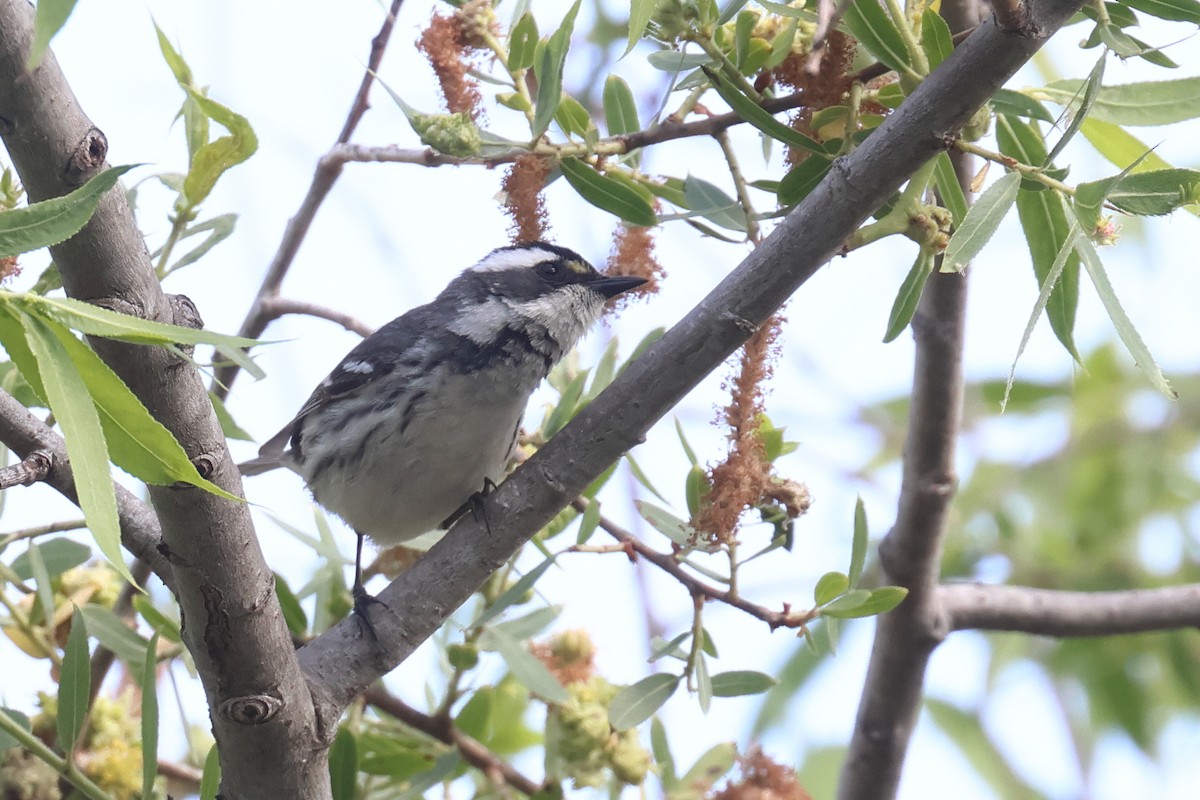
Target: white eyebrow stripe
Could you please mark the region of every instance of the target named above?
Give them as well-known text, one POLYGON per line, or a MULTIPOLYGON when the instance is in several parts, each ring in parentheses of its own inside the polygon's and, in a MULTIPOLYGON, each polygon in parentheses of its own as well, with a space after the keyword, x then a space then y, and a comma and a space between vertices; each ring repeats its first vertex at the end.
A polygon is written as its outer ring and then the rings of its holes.
POLYGON ((506 270, 517 268, 531 268, 541 263, 558 260, 562 257, 557 254, 540 248, 524 248, 520 249, 498 251, 491 253, 470 269, 481 272, 506 270))

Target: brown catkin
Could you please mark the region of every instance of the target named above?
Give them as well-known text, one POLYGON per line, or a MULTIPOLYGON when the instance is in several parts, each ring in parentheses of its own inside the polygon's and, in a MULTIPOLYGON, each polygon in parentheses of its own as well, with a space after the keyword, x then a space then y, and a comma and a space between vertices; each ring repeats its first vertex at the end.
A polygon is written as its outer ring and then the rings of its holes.
POLYGON ((515 160, 506 173, 502 183, 504 211, 511 217, 510 234, 513 244, 545 240, 549 229, 548 218, 542 193, 551 168, 548 160, 532 154, 522 154, 515 160))

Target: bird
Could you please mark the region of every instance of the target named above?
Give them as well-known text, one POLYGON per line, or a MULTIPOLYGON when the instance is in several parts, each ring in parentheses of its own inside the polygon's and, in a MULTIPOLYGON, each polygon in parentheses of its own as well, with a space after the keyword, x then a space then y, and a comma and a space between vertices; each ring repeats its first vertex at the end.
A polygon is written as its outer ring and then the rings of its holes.
POLYGON ((356 345, 319 384, 291 421, 260 448, 258 457, 239 466, 244 477, 285 466, 301 476, 318 504, 343 519, 357 536, 353 597, 355 613, 374 634, 366 607, 378 602, 362 585, 362 550, 364 537, 386 548, 452 524, 503 479, 530 396, 549 372, 599 319, 606 301, 646 282, 642 277, 601 274, 575 251, 540 240, 497 248, 455 277, 435 299, 392 320, 356 345))

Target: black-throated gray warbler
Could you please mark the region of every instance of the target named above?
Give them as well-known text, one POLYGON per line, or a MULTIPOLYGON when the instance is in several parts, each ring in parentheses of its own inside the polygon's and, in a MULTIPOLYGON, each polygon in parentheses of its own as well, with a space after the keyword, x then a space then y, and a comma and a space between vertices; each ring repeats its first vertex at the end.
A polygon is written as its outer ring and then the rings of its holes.
POLYGON ((372 599, 361 586, 362 537, 388 547, 454 522, 480 492, 502 479, 529 397, 554 364, 570 351, 600 316, 604 301, 645 282, 643 278, 601 275, 576 252, 550 244, 534 242, 497 249, 454 279, 431 303, 413 309, 379 329, 352 349, 319 385, 291 422, 261 447, 259 457, 241 466, 246 476, 285 466, 302 475, 317 502, 345 520, 358 534, 354 592, 357 612, 372 631, 364 605, 372 599))

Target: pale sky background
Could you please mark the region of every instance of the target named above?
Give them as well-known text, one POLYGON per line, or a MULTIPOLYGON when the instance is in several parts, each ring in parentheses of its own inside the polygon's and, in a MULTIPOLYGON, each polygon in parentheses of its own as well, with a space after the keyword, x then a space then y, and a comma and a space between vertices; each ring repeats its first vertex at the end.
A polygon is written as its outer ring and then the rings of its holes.
MULTIPOLYGON (((134 176, 185 169, 183 133, 170 125, 182 97, 157 49, 150 16, 157 20, 214 98, 248 117, 260 138, 259 154, 226 176, 204 206, 204 216, 238 212, 238 232, 199 263, 169 278, 166 290, 190 295, 213 331, 235 332, 316 166, 340 130, 382 15, 376 2, 82 2, 54 44, 61 63, 84 108, 107 136, 113 164, 146 163, 134 176)), ((881 536, 894 518, 899 472, 870 485, 847 478, 873 449, 872 434, 853 425, 856 408, 908 390, 913 346, 907 333, 887 346, 880 342, 894 295, 915 254, 915 244, 893 238, 834 262, 804 286, 787 307, 788 321, 768 412, 802 447, 779 464, 783 474, 807 482, 817 502, 798 528, 796 550, 758 561, 744 575, 745 594, 766 605, 808 601, 817 576, 847 566, 854 495, 863 493, 873 536, 881 536)), ((284 285, 284 295, 344 309, 375 326, 430 298, 457 272, 507 240, 508 221, 495 202, 500 170, 350 164, 326 201, 284 285)), ((1167 372, 1200 370, 1195 305, 1200 289, 1195 254, 1198 219, 1179 214, 1148 226, 1127 223, 1121 245, 1102 254, 1123 303, 1167 372)), ((576 554, 538 584, 549 599, 567 604, 557 628, 587 627, 599 643, 601 672, 616 683, 631 683, 646 674, 646 636, 635 574, 623 558, 576 554)), ((273 324, 265 338, 281 341, 258 355, 267 380, 238 379, 229 407, 240 424, 263 441, 280 427, 357 338, 324 321, 292 317, 273 324)), ((1014 213, 973 267, 967 354, 968 378, 1005 376, 1037 292, 1014 213)), ((1023 776, 1051 798, 1081 797, 1084 778, 1072 772, 1066 729, 1035 669, 1008 669, 984 711, 985 725, 1003 740, 1023 776)), ((651 328, 677 320, 746 254, 746 247, 702 241, 688 227, 673 222, 658 235, 658 254, 670 276, 660 296, 627 309, 583 346, 583 363, 593 363, 607 336, 619 335, 625 353, 651 328)), ((846 742, 851 731, 870 644, 870 622, 847 626, 837 655, 793 705, 789 729, 766 740, 767 751, 785 763, 799 760, 806 748, 846 742)), ((1106 743, 1088 786, 1095 800, 1136 796, 1190 798, 1199 780, 1200 723, 1194 718, 1169 730, 1154 765, 1117 737, 1106 743)), ((682 691, 663 710, 678 764, 686 766, 710 745, 732 735, 744 746, 757 699, 717 699, 706 717, 682 691)), ((921 724, 912 743, 900 797, 992 796, 933 725, 921 724)), ((712 603, 705 618, 722 653, 713 671, 756 668, 770 672, 802 643, 712 603)), ((981 635, 955 634, 934 656, 926 685, 931 694, 970 709, 982 702, 988 649, 981 635)), ((380 75, 413 106, 434 111, 439 103, 428 66, 411 45, 431 6, 410 0, 403 11, 380 75)), ((555 240, 601 264, 608 254, 612 221, 557 184, 546 194, 555 240)), ((648 171, 700 177, 730 187, 714 142, 675 142, 646 156, 648 171)), ((636 454, 664 493, 682 510, 686 461, 668 419, 636 454)), ((723 453, 723 434, 708 425, 721 402, 722 368, 676 409, 703 460, 723 453)), ((311 508, 298 477, 280 473, 248 481, 249 499, 293 524, 311 530, 311 508)), ((79 514, 46 487, 10 491, 2 530, 79 514)), ((417 146, 417 138, 385 93, 377 90, 355 142, 417 146)), ((298 588, 316 559, 261 515, 259 531, 269 563, 298 588)), ((1071 362, 1042 321, 1018 369, 1021 379, 1052 379, 1071 374, 1071 362)), ((1025 426, 985 435, 979 444, 1019 462, 1043 452, 1063 431, 1025 426)), ((647 570, 656 615, 675 633, 690 622, 690 601, 682 587, 647 570)), ((1138 132, 1176 166, 1196 167, 1196 125, 1138 132)), ((1089 284, 1084 286, 1076 331, 1081 353, 1115 337, 1089 284)), ((1110 60, 1106 83, 1196 75, 1200 54, 1187 42, 1169 51, 1184 67, 1172 75, 1110 60)), ((634 54, 617 68, 634 85, 644 119, 661 101, 661 81, 634 54)), ((139 201, 143 230, 154 247, 167 232, 167 195, 146 182, 139 201)), ((1085 73, 1097 54, 1072 51, 1082 27, 1063 33, 1049 62, 1064 76, 1085 73)), ((420 706, 430 658, 417 656, 393 673, 388 684, 420 706)), ((36 667, 6 671, 2 698, 11 704, 52 683, 36 667)), ((750 178, 768 176, 756 135, 745 125, 734 133, 750 178)), ((1081 145, 1068 153, 1074 179, 1094 179, 1116 172, 1081 145)), ((618 492, 604 508, 636 530, 646 530, 618 492)), ((534 4, 544 33, 556 23, 561 3, 534 4)), ((587 73, 579 37, 566 88, 587 73)), ((193 720, 206 724, 198 685, 186 703, 193 720)), ((0 664, 23 663, 8 641, 0 638, 0 664)), ((1045 78, 1028 68, 1010 86, 1039 85, 1045 78)), ((179 758, 177 737, 166 735, 163 755, 179 758)), ((19 290, 38 273, 41 257, 32 257, 19 290)), ((502 133, 510 119, 495 111, 489 126, 502 133)), ((353 537, 340 526, 342 551, 351 554, 353 537)), ((234 455, 247 457, 254 449, 241 443, 234 455)), ((623 472, 612 486, 633 485, 623 472)))

